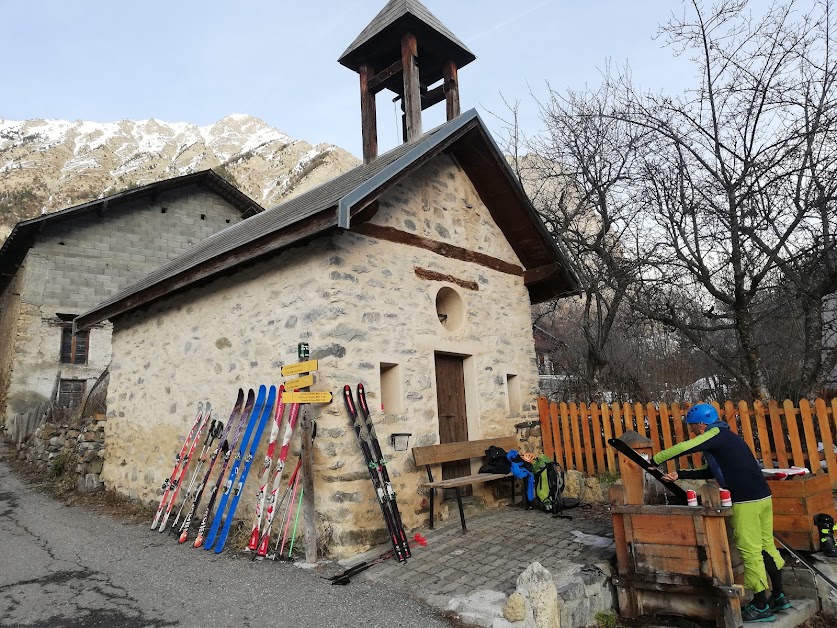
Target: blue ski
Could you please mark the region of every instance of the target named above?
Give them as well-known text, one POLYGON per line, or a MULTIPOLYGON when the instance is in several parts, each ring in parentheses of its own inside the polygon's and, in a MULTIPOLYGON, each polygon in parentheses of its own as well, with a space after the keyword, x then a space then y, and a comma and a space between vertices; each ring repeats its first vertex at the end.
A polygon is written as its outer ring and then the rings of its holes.
POLYGON ((277 395, 276 386, 270 386, 267 402, 264 405, 255 434, 251 443, 249 453, 245 459, 243 468, 233 493, 233 497, 225 521, 224 526, 215 544, 215 554, 221 553, 228 535, 241 494, 253 460, 255 456, 265 428, 272 414, 277 395))
POLYGON ((253 431, 261 415, 267 392, 266 386, 262 385, 259 390, 256 402, 250 415, 246 430, 240 442, 240 446, 232 466, 217 510, 204 544, 205 550, 211 550, 224 516, 224 512, 242 460, 253 431))

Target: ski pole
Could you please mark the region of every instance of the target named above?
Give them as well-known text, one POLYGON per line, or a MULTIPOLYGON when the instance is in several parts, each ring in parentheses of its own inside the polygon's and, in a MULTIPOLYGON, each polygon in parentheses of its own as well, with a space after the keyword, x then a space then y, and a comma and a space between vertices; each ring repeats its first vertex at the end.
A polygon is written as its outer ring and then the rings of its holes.
POLYGON ((278 555, 280 560, 284 549, 290 525, 290 519, 291 521, 290 513, 296 501, 296 497, 301 475, 299 472, 295 482, 291 500, 289 504, 288 512, 286 518, 286 523, 282 537, 282 541, 278 555))
MULTIPOLYGON (((394 550, 390 549, 381 554, 379 557, 371 561, 364 561, 353 566, 331 577, 324 577, 324 579, 330 580, 332 584, 339 585, 345 585, 350 583, 350 577, 366 570, 375 565, 390 559, 395 555, 394 550)), ((420 534, 417 533, 409 543, 409 545, 414 546, 418 545, 423 546, 427 546, 427 539, 420 534)))
POLYGON ((786 550, 803 565, 816 576, 819 576, 823 581, 829 585, 834 592, 837 592, 837 584, 831 580, 817 568, 812 564, 803 559, 797 552, 790 548, 786 542, 774 532, 774 537, 782 546, 786 550))
POLYGON ((299 500, 297 504, 297 508, 295 518, 289 549, 287 557, 291 560, 297 530, 297 526, 300 513, 301 506, 304 494, 304 484, 300 492, 300 496, 299 500))
MULTIPOLYGON (((260 538, 259 545, 259 549, 253 555, 253 560, 259 559, 260 560, 266 557, 275 558, 275 556, 268 556, 267 551, 269 545, 270 537, 272 530, 272 523, 274 519, 272 513, 268 520, 266 529, 260 538)), ((301 465, 301 458, 288 479, 288 484, 284 492, 279 501, 275 506, 275 510, 284 512, 285 502, 291 491, 297 474, 301 465)), ((280 516, 280 522, 283 520, 280 516)), ((272 504, 269 508, 273 508, 272 504)))

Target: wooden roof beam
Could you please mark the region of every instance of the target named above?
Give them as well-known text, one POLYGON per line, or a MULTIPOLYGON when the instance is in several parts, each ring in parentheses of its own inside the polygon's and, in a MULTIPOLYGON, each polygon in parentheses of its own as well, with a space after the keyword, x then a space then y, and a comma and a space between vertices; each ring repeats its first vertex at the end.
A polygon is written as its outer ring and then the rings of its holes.
POLYGON ((403 61, 400 59, 388 67, 367 80, 368 81, 367 88, 371 93, 375 94, 385 89, 385 84, 388 80, 402 72, 403 66, 403 61))
POLYGON ((447 98, 444 89, 444 85, 441 85, 421 95, 422 110, 427 109, 441 102, 447 98))
POLYGON ((529 286, 546 280, 555 274, 559 272, 560 268, 557 263, 551 263, 537 268, 525 270, 523 274, 524 281, 524 285, 529 286))

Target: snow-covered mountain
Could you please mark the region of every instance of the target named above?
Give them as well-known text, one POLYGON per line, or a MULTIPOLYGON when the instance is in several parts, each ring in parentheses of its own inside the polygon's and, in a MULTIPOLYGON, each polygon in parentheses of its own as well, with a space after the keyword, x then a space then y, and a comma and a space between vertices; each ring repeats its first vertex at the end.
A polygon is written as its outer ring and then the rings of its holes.
POLYGON ((141 185, 208 168, 212 168, 265 207, 270 207, 293 195, 319 184, 359 164, 357 159, 341 148, 328 144, 311 145, 304 141, 294 139, 256 118, 234 113, 209 126, 200 127, 187 123, 169 123, 153 120, 101 123, 55 120, 0 121, 0 243, 16 222, 48 212, 66 208, 141 185))

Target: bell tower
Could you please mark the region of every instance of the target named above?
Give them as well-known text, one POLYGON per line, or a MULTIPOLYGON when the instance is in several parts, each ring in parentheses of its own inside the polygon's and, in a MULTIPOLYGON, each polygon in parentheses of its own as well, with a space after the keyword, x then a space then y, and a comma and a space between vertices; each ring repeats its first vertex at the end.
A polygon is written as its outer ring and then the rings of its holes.
POLYGON ((364 164, 372 161, 378 156, 376 106, 375 95, 386 88, 396 93, 402 101, 404 142, 410 142, 422 135, 422 111, 442 101, 446 101, 448 122, 460 115, 458 70, 476 59, 475 55, 432 14, 417 0, 390 0, 387 4, 340 57, 339 62, 360 75, 363 146, 364 164))

